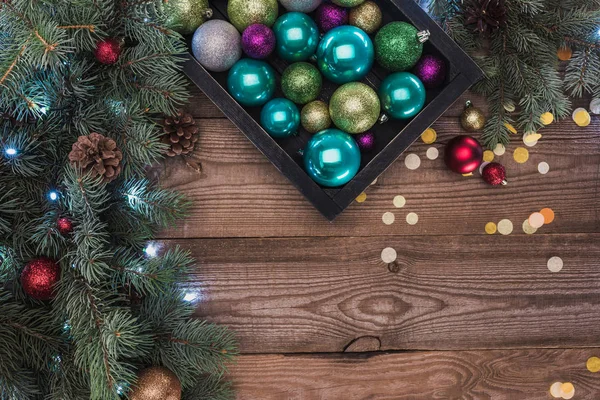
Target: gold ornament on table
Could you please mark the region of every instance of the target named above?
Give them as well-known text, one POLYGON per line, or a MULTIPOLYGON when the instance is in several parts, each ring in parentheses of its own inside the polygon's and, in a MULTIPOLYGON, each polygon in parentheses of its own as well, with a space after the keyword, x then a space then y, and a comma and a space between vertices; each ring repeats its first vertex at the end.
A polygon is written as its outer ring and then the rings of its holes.
POLYGON ((473 105, 471 101, 467 101, 463 112, 461 116, 461 124, 464 129, 469 132, 474 132, 479 131, 483 129, 486 123, 486 118, 483 112, 478 108, 473 105))
POLYGON ((164 134, 161 138, 161 142, 169 146, 167 150, 167 155, 172 157, 180 155, 185 155, 193 151, 198 138, 198 128, 192 115, 181 110, 178 110, 175 116, 166 117, 163 122, 163 126, 164 134))
POLYGON ((129 400, 181 400, 181 384, 178 378, 173 372, 166 368, 161 366, 157 366, 144 369, 138 373, 137 382, 129 394, 129 400))

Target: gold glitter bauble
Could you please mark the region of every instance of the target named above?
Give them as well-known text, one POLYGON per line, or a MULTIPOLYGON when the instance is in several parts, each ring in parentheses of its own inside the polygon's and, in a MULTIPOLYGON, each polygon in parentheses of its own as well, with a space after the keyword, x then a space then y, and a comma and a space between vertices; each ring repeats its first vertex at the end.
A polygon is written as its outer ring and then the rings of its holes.
POLYGON ((163 10, 166 17, 164 25, 168 28, 172 29, 184 35, 192 34, 199 26, 212 16, 212 10, 209 6, 208 0, 170 0, 164 3, 163 10))
POLYGON ((316 133, 331 127, 331 118, 330 118, 328 105, 322 101, 317 100, 309 103, 304 106, 301 111, 301 123, 305 130, 311 133, 316 133))
POLYGON ((378 120, 380 112, 380 103, 379 98, 374 90, 367 85, 359 82, 350 82, 339 87, 333 94, 330 100, 329 107, 330 115, 333 122, 339 129, 348 133, 356 134, 364 132, 371 128, 378 120))
POLYGON ((231 23, 241 32, 250 25, 257 23, 263 24, 271 27, 275 22, 278 16, 278 4, 277 0, 228 0, 227 13, 231 23))
POLYGON ((468 101, 464 110, 461 116, 461 124, 464 129, 469 132, 474 132, 479 131, 483 129, 486 123, 486 118, 484 114, 480 109, 476 107, 469 101, 468 101))
POLYGON ((351 9, 349 15, 349 24, 357 27, 369 34, 374 33, 381 26, 382 20, 382 12, 375 2, 369 0, 356 7, 351 9))
POLYGON ((164 367, 149 367, 138 373, 137 382, 129 394, 129 400, 181 400, 181 385, 179 380, 173 372, 164 367))

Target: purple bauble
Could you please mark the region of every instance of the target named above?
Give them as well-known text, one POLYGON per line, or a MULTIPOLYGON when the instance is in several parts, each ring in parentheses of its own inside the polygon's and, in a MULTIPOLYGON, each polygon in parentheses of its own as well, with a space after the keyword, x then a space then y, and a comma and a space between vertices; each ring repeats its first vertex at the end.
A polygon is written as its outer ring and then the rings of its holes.
POLYGON ((447 68, 446 62, 440 57, 433 55, 425 55, 419 60, 414 68, 413 72, 422 82, 426 88, 431 89, 436 88, 443 84, 446 80, 447 68))
POLYGON ((261 24, 252 24, 243 31, 242 38, 242 49, 249 57, 257 59, 263 59, 269 56, 275 48, 276 40, 274 33, 268 26, 261 24))
POLYGON ((332 29, 339 26, 348 24, 348 16, 349 14, 347 9, 330 3, 323 3, 317 8, 315 18, 316 22, 319 28, 323 32, 327 32, 332 29))
POLYGON ((365 153, 372 151, 375 147, 375 134, 369 131, 356 135, 355 134, 355 139, 361 152, 365 153))

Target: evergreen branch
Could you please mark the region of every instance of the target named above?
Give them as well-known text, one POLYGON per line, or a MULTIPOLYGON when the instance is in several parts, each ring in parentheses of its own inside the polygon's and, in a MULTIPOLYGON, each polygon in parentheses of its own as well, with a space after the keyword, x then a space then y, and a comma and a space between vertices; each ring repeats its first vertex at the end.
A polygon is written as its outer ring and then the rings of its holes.
POLYGON ((2 85, 6 80, 17 64, 19 59, 23 54, 27 47, 27 41, 21 48, 21 49, 9 66, 7 70, 5 72, 0 79, 0 85, 2 85))
POLYGON ((57 26, 58 29, 73 29, 78 30, 80 29, 87 30, 92 33, 94 33, 96 28, 95 25, 65 25, 63 26, 57 26))

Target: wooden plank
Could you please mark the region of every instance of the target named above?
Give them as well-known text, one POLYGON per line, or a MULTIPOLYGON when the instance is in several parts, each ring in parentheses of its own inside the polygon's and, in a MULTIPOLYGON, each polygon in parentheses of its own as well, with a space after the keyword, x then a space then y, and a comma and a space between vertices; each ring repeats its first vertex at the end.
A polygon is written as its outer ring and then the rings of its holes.
MULTIPOLYGON (((531 236, 471 236, 307 238, 174 240, 165 242, 167 246, 180 245, 191 250, 199 265, 193 277, 202 296, 195 315, 231 327, 238 335, 244 353, 341 352, 358 338, 369 337, 380 340, 380 350, 456 350, 472 348, 557 347, 599 346, 598 326, 600 319, 600 234, 548 235, 535 234, 531 236), (393 247, 399 254, 395 265, 387 265, 380 258, 385 247, 393 247), (559 255, 564 261, 564 269, 557 274, 547 270, 547 259, 559 255)), ((368 348, 373 349, 372 339, 368 339, 368 348)))
POLYGON ((422 352, 387 354, 287 355, 251 355, 241 356, 229 375, 239 400, 310 400, 333 399, 356 400, 430 400, 434 399, 453 400, 550 400, 549 387, 555 382, 571 382, 575 388, 575 399, 596 399, 600 397, 600 378, 586 369, 586 360, 591 356, 600 354, 600 348, 559 350, 548 349, 503 351, 422 352))

